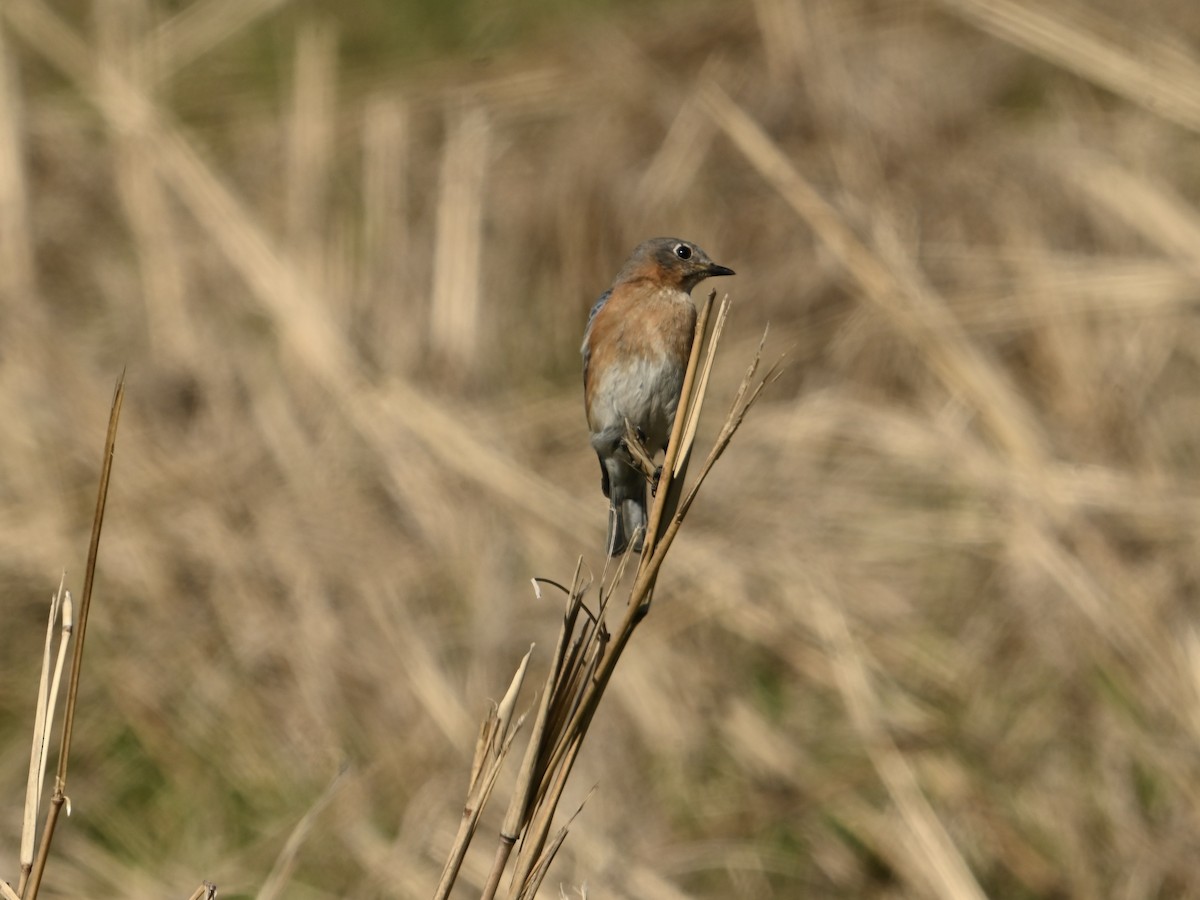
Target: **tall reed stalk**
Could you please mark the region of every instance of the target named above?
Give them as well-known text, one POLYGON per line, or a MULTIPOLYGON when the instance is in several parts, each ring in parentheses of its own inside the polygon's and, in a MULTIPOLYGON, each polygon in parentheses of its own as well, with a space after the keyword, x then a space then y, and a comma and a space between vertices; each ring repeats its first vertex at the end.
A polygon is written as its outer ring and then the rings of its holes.
MULTIPOLYGON (((641 554, 635 563, 631 550, 602 573, 593 609, 586 601, 593 585, 580 559, 569 587, 546 579, 535 579, 535 591, 545 584, 561 591, 565 598, 562 625, 549 665, 525 751, 499 832, 493 863, 480 898, 493 900, 516 849, 506 896, 510 900, 534 898, 579 809, 555 829, 555 818, 564 790, 596 712, 617 665, 634 632, 649 612, 660 570, 697 493, 764 387, 778 376, 778 363, 758 378, 763 346, 759 345, 723 425, 696 478, 685 487, 686 474, 715 355, 730 307, 728 296, 720 304, 707 346, 703 341, 715 298, 714 290, 701 305, 679 408, 656 490, 641 554), (623 609, 614 603, 631 564, 634 570, 623 609)), ((464 814, 434 897, 443 900, 449 896, 498 776, 526 716, 514 717, 515 703, 528 672, 530 655, 524 655, 505 697, 483 722, 477 742, 464 814)), ((655 477, 654 461, 630 428, 625 440, 649 480, 655 477)))

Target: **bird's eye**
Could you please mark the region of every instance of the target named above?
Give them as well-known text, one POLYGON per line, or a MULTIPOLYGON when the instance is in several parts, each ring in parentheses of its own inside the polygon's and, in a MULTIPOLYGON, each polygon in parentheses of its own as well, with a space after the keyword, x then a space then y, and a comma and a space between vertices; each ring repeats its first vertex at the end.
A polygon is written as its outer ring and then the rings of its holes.
POLYGON ((673 249, 677 257, 683 260, 689 260, 692 256, 692 251, 690 247, 685 244, 679 244, 673 249))

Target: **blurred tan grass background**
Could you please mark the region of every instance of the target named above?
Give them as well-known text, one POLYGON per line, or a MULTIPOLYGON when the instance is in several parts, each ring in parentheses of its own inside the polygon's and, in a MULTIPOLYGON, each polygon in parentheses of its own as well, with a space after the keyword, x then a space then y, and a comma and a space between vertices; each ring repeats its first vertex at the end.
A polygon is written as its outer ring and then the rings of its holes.
MULTIPOLYGON (((129 387, 101 556, 66 819, 47 870, 45 896, 181 897, 207 877, 227 896, 422 897, 430 894, 458 817, 475 727, 530 641, 552 641, 558 602, 533 598, 530 575, 568 579, 578 554, 598 568, 605 513, 581 412, 577 346, 587 308, 633 244, 654 233, 686 235, 740 273, 716 396, 732 393, 765 319, 791 363, 718 468, 668 563, 654 611, 627 654, 575 779, 577 797, 599 782, 546 883, 595 897, 1200 897, 1200 634, 1197 630, 1200 290, 1200 6, 1181 0, 1047 4, 993 0, 609 4, 340 4, 256 0, 5 2, 0 7, 0 574, 5 600, 0 641, 0 841, 11 881, 45 604, 63 566, 80 578, 111 383, 128 364, 129 387), (290 857, 285 842, 345 761, 350 764, 290 857)), ((487 840, 459 888, 466 897, 486 868, 487 840)))

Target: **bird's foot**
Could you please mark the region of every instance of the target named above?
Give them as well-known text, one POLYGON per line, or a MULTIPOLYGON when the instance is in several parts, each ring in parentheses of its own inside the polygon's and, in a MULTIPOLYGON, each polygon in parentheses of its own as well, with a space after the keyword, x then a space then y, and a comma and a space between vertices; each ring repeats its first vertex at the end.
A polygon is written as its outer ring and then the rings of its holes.
POLYGON ((633 467, 642 471, 647 480, 652 480, 655 476, 655 465, 652 456, 645 446, 645 435, 643 430, 626 420, 626 430, 622 445, 632 461, 633 467))
POLYGON ((663 470, 663 466, 659 465, 655 469, 650 481, 651 489, 651 496, 656 497, 663 470))

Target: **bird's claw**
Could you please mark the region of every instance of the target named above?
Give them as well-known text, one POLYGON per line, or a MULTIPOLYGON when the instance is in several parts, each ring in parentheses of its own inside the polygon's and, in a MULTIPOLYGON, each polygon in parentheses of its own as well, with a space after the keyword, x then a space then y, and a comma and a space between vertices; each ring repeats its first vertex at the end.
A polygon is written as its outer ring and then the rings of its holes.
POLYGON ((656 497, 663 470, 663 466, 659 465, 655 469, 650 481, 651 491, 651 496, 656 497))

